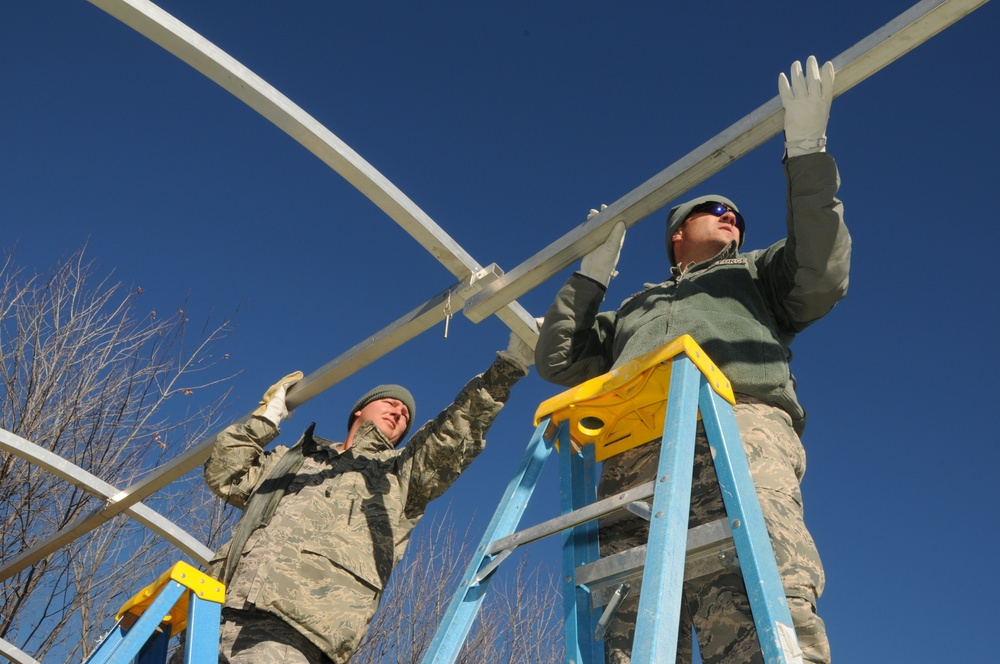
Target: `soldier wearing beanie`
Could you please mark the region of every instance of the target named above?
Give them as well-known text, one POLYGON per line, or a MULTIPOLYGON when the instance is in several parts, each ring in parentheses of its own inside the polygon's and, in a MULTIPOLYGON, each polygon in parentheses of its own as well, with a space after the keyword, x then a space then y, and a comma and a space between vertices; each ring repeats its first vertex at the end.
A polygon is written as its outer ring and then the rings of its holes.
MULTIPOLYGON (((357 428, 355 422, 360 423, 371 417, 364 417, 365 411, 373 402, 386 401, 387 410, 394 413, 399 406, 405 407, 405 411, 401 411, 405 424, 398 438, 394 442, 402 441, 411 428, 412 421, 416 416, 415 403, 410 391, 399 385, 390 384, 377 386, 362 396, 350 411, 347 428, 349 434, 345 440, 345 446, 349 446, 353 438, 353 433, 357 428)), ((380 408, 378 414, 385 417, 380 408)))
MULTIPOLYGON (((800 439, 806 421, 789 364, 793 338, 828 312, 847 292, 851 242, 837 195, 840 176, 833 158, 826 152, 826 126, 833 94, 834 70, 831 62, 822 67, 810 56, 804 73, 799 61, 791 67, 791 85, 782 73, 778 85, 784 108, 787 237, 764 249, 741 253, 746 231, 743 215, 731 199, 715 194, 697 197, 674 207, 667 218, 666 245, 669 275, 662 283, 648 284, 613 311, 599 312, 623 244, 625 224, 617 223, 605 243, 584 257, 579 271, 569 277, 545 316, 536 348, 536 366, 541 378, 569 387, 616 368, 679 337, 689 333, 728 378, 737 394, 734 413, 769 533, 804 662, 829 664, 830 651, 823 621, 818 617, 816 603, 826 583, 816 546, 804 523, 800 485, 805 468, 805 451, 800 439)), ((692 632, 697 635, 701 660, 707 664, 763 662, 742 575, 727 571, 684 582, 677 662, 692 661, 692 632)), ((607 497, 655 479, 661 441, 653 441, 603 461, 598 496, 607 497)), ((726 516, 704 427, 698 424, 689 525, 694 527, 726 516)), ((642 589, 625 597, 609 624, 604 641, 607 663, 629 663, 642 589)), ((640 519, 602 523, 599 535, 602 557, 646 543, 649 525, 640 519)))
POLYGON ((294 446, 263 450, 279 433, 278 424, 290 415, 285 402, 287 392, 302 376, 301 371, 290 374, 268 389, 250 421, 231 425, 219 435, 203 472, 208 486, 228 503, 245 510, 230 541, 217 552, 208 571, 227 585, 220 640, 220 660, 231 664, 348 662, 367 628, 390 577, 428 503, 443 494, 484 448, 486 433, 508 397, 512 386, 526 374, 533 359, 531 349, 512 333, 510 343, 485 372, 469 381, 450 405, 403 444, 415 418, 415 400, 408 389, 394 384, 380 385, 363 394, 348 412, 346 435, 342 443, 315 436, 313 422, 294 446))

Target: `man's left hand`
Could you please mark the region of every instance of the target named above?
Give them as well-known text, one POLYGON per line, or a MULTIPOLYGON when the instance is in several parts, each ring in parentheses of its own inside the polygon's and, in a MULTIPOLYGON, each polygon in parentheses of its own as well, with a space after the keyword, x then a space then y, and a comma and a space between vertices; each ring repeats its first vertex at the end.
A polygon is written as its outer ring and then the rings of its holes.
POLYGON ((498 353, 503 357, 518 366, 526 372, 530 366, 534 363, 534 351, 522 340, 515 333, 511 332, 508 346, 506 350, 498 353))
POLYGON ((832 62, 826 62, 821 71, 814 56, 809 56, 804 73, 800 61, 793 62, 790 73, 791 81, 783 73, 779 74, 778 84, 779 94, 785 111, 784 122, 785 144, 787 156, 792 157, 818 152, 824 152, 826 144, 826 129, 833 97, 835 73, 832 62))

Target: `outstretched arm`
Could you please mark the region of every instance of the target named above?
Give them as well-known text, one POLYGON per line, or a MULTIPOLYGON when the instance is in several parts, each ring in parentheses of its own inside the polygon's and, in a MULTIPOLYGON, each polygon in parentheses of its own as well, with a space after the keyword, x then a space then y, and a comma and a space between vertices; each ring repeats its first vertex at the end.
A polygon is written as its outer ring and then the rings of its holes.
MULTIPOLYGON (((540 325, 539 338, 535 351, 535 361, 539 374, 544 380, 565 386, 572 386, 606 372, 612 364, 611 349, 614 327, 612 314, 597 314, 608 285, 615 272, 624 240, 625 225, 620 221, 612 230, 605 242, 582 259, 580 270, 569 278, 557 295, 540 325)), ((592 209, 588 219, 598 212, 592 209)))
POLYGON ((488 369, 468 382, 448 407, 418 430, 404 448, 403 463, 409 464, 409 474, 406 513, 409 518, 420 517, 429 502, 443 494, 484 448, 486 434, 502 407, 509 397, 511 388, 526 375, 531 362, 530 349, 512 333, 508 349, 500 352, 488 369))
POLYGON ((244 508, 252 492, 287 448, 280 446, 270 453, 265 453, 263 448, 279 434, 278 424, 290 415, 285 402, 287 390, 302 377, 302 372, 295 372, 283 378, 268 389, 258 407, 247 422, 230 425, 219 434, 203 471, 205 481, 212 491, 231 504, 240 508, 244 508))
POLYGON ((785 110, 786 175, 788 180, 787 239, 783 247, 771 249, 764 253, 760 262, 762 272, 771 285, 779 322, 788 332, 796 333, 827 313, 847 292, 851 247, 851 239, 844 222, 843 205, 836 197, 840 182, 838 170, 832 157, 826 153, 826 130, 833 96, 834 68, 829 61, 820 69, 814 56, 809 56, 804 72, 799 62, 792 64, 790 83, 783 73, 778 78, 779 91, 785 110))

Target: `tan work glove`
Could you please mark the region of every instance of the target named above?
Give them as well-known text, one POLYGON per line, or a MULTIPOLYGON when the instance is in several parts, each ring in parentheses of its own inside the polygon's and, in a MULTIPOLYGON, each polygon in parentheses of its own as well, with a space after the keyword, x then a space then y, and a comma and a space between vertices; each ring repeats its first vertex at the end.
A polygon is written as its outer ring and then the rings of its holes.
POLYGON ((297 382, 303 378, 303 374, 300 370, 289 374, 270 387, 264 394, 259 406, 252 414, 266 419, 277 427, 283 419, 290 417, 291 413, 288 409, 285 401, 288 389, 297 382))

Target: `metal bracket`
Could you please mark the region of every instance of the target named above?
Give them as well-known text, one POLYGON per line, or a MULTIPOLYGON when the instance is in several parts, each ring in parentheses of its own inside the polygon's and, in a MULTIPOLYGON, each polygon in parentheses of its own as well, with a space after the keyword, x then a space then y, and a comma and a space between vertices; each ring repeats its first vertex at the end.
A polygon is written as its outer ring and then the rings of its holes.
POLYGON ((482 567, 474 577, 470 585, 476 585, 480 583, 488 577, 513 553, 513 549, 506 549, 501 551, 492 559, 482 567))
POLYGON ((598 641, 602 640, 610 622, 616 613, 622 601, 628 594, 631 586, 628 582, 624 582, 616 588, 595 627, 594 636, 594 640, 598 641))

